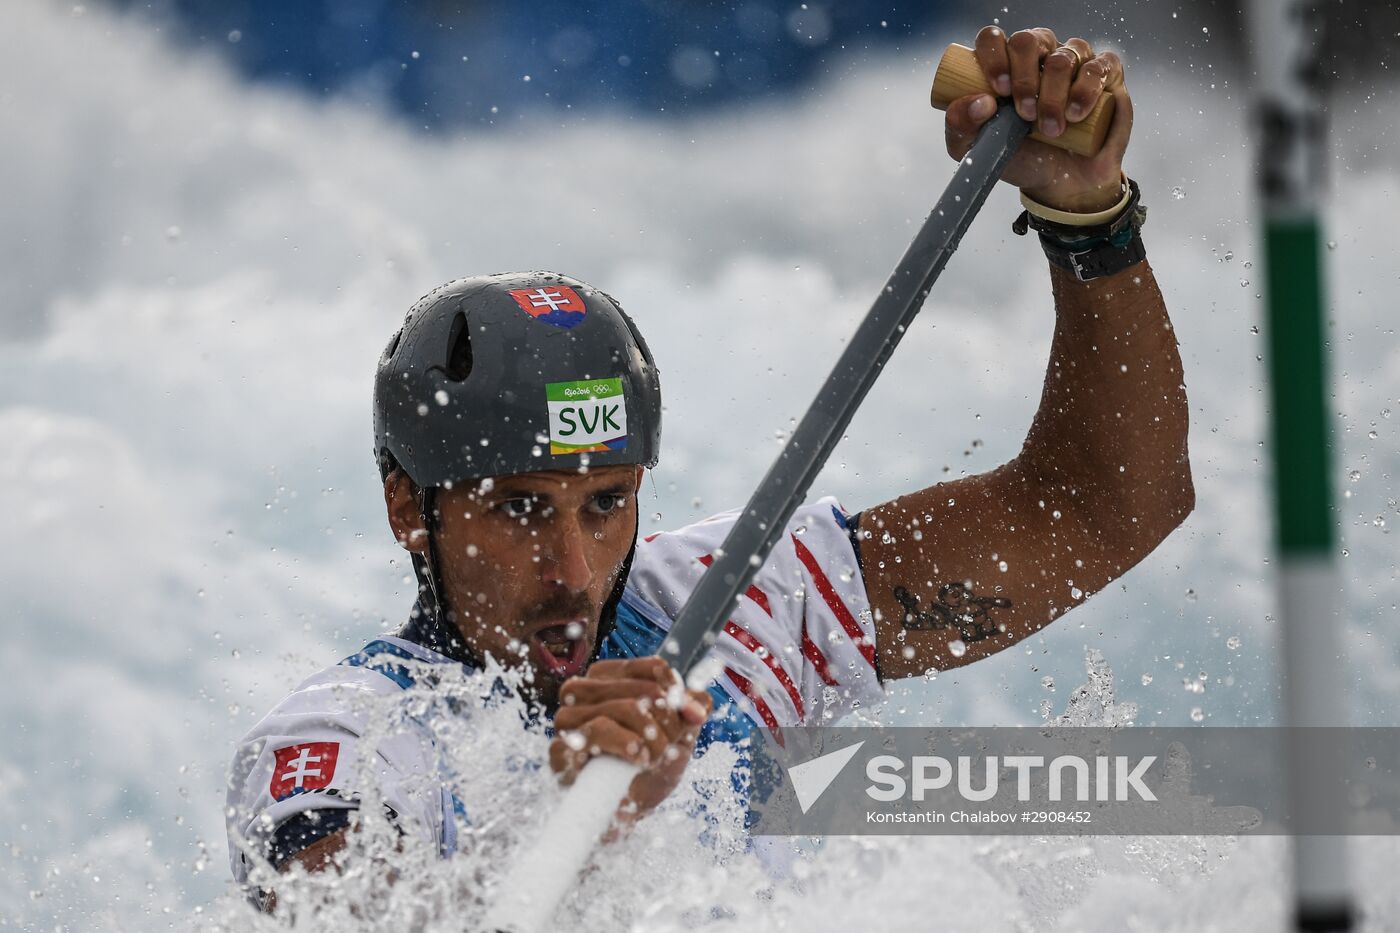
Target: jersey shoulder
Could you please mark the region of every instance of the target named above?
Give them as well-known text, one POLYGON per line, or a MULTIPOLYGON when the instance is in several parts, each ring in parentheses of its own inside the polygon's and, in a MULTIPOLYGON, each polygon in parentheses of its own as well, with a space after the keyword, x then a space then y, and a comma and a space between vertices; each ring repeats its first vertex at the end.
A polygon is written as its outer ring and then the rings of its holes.
MULTIPOLYGON (((720 632, 714 654, 723 664, 718 682, 753 720, 774 727, 827 721, 858 704, 876 702, 884 695, 874 668, 874 628, 848 512, 832 497, 823 497, 797 509, 720 632)), ((673 531, 646 535, 640 542, 626 589, 638 605, 651 606, 668 628, 718 554, 741 512, 733 509, 673 531)))
MULTIPOLYGON (((378 719, 394 717, 397 698, 437 665, 456 663, 414 643, 389 635, 378 637, 353 655, 304 679, 240 739, 230 769, 227 795, 231 866, 238 881, 246 878, 250 850, 276 861, 280 829, 300 815, 315 811, 330 814, 358 809, 364 799, 378 799, 391 819, 407 831, 415 829, 430 839, 441 835, 440 801, 413 788, 412 775, 432 773, 435 768, 430 738, 414 728, 385 727, 378 719)), ((319 822, 332 824, 329 815, 319 822)))

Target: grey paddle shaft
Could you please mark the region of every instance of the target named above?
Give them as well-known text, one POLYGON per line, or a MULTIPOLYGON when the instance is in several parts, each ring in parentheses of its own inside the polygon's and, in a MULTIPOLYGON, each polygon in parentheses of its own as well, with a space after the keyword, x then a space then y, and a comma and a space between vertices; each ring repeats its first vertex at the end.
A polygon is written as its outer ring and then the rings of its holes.
MULTIPOLYGON (((984 129, 868 313, 789 442, 752 497, 673 626, 660 654, 685 678, 707 652, 738 596, 747 586, 832 451, 873 382, 921 306, 922 302, 1009 160, 1029 132, 1029 126, 1005 103, 984 129)), ((585 767, 533 847, 528 847, 503 878, 494 903, 479 926, 486 930, 533 933, 546 929, 558 905, 570 890, 638 768, 619 759, 603 756, 585 767)))
POLYGON ((704 658, 743 590, 748 586, 846 429, 852 417, 922 305, 931 288, 1014 153, 1030 131, 1030 124, 1019 117, 1008 101, 1001 103, 997 114, 987 123, 817 394, 816 399, 757 489, 674 623, 661 653, 684 678, 704 658))

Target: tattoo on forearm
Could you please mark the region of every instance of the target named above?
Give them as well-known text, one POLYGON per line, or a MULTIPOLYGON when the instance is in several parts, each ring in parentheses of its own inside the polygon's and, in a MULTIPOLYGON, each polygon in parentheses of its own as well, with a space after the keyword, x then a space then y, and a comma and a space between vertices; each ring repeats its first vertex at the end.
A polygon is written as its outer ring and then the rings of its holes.
POLYGON ((1013 604, 1006 598, 975 595, 965 583, 946 583, 938 589, 937 602, 922 607, 920 598, 903 586, 896 586, 893 591, 894 597, 904 610, 902 625, 907 630, 916 631, 946 629, 956 629, 964 642, 980 641, 998 634, 1001 630, 992 610, 1009 609, 1013 604))

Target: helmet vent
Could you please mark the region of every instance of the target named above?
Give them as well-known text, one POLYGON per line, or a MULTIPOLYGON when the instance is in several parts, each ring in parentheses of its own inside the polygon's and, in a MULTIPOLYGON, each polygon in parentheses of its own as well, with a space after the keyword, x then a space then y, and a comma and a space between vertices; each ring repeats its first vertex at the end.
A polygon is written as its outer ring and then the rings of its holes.
POLYGON ((392 358, 398 347, 403 331, 402 327, 394 333, 383 353, 381 359, 381 365, 385 364, 392 358))
POLYGON ((454 317, 449 338, 449 352, 446 367, 446 375, 451 381, 460 382, 466 379, 472 370, 473 362, 470 334, 465 313, 460 312, 454 317))

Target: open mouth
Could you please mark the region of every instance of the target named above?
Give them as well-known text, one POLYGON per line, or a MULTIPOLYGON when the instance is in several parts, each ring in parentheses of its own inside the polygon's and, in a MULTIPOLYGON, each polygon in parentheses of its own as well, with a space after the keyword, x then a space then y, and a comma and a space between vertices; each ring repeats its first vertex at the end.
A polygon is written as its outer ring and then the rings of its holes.
POLYGON ((581 673, 587 660, 588 650, 585 624, 576 620, 548 627, 535 632, 530 637, 531 650, 539 669, 558 679, 564 679, 581 673))

